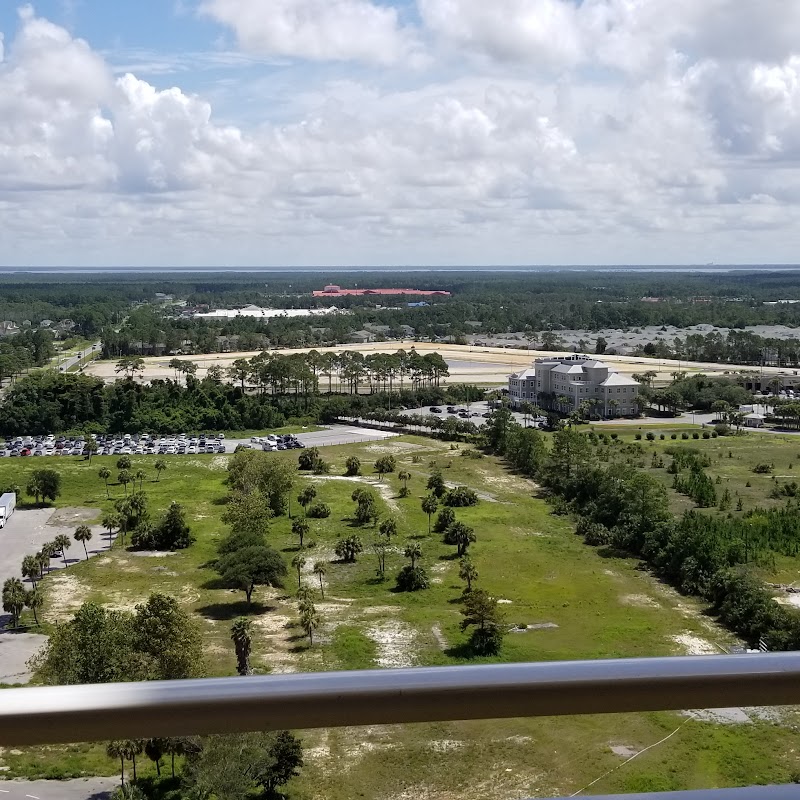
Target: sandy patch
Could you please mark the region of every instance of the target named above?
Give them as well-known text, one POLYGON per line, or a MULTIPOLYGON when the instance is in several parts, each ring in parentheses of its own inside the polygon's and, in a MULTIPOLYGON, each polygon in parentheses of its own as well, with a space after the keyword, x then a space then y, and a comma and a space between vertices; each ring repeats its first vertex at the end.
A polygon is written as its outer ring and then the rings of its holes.
POLYGON ((307 478, 312 481, 328 481, 337 480, 363 484, 377 491, 389 508, 393 511, 398 512, 402 511, 399 505, 393 495, 392 487, 384 483, 377 482, 377 479, 373 479, 366 476, 348 476, 312 475, 307 478))
POLYGON ((441 739, 439 740, 432 740, 428 743, 428 747, 435 752, 444 753, 456 751, 464 748, 465 745, 463 741, 446 739, 441 739))
POLYGON ((681 712, 683 716, 688 716, 699 721, 728 725, 743 724, 748 724, 753 722, 744 710, 740 708, 720 708, 716 709, 694 710, 681 712))
POLYGON ((630 594, 619 597, 619 602, 624 605, 653 608, 661 608, 660 604, 652 598, 644 594, 630 594))
POLYGON ((617 744, 618 745, 610 745, 610 749, 614 754, 623 758, 631 758, 639 753, 639 749, 630 746, 617 744))
POLYGON ((252 620, 253 625, 258 629, 253 638, 260 652, 256 659, 273 673, 291 673, 297 671, 296 658, 288 651, 291 644, 287 639, 295 632, 290 627, 295 620, 289 616, 274 612, 267 612, 252 620))
POLYGON ((164 558, 176 555, 176 551, 155 551, 137 550, 133 550, 129 552, 129 554, 137 557, 160 558, 164 558))
POLYGON ((425 446, 408 442, 393 441, 383 444, 371 444, 363 449, 364 451, 378 453, 401 452, 423 451, 428 449, 425 446))
POLYGON ((364 632, 377 643, 376 664, 382 668, 400 668, 411 667, 416 664, 416 631, 405 623, 398 620, 385 620, 371 626, 364 632))
POLYGON ((90 591, 89 587, 82 583, 73 574, 52 573, 47 582, 47 610, 43 613, 44 619, 51 622, 61 620, 66 616, 78 610, 88 597, 90 591))
POLYGON ((535 531, 520 527, 511 527, 511 533, 520 536, 545 537, 552 535, 539 531, 535 531))
POLYGON ((498 599, 497 602, 499 604, 512 604, 513 601, 512 601, 508 599, 498 599))
POLYGON ((93 520, 99 515, 99 511, 96 509, 76 507, 68 507, 55 510, 47 521, 47 525, 53 526, 74 527, 93 520))
POLYGON ((800 594, 793 593, 785 596, 779 596, 774 598, 776 602, 782 605, 796 607, 800 607, 800 594))
POLYGON ((707 640, 687 632, 686 633, 675 635, 671 637, 672 641, 680 646, 687 655, 707 655, 720 654, 723 650, 707 640))
POLYGON ((437 624, 432 627, 432 632, 441 650, 446 650, 448 646, 447 640, 444 636, 440 627, 438 624, 437 624))

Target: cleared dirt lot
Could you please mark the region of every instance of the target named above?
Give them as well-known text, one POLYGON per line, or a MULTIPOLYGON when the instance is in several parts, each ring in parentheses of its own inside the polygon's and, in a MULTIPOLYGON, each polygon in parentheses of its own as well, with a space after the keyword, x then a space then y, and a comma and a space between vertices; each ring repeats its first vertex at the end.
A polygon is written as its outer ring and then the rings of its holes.
MULTIPOLYGON (((357 351, 366 354, 395 352, 399 349, 409 350, 413 348, 421 354, 437 352, 450 364, 450 377, 446 382, 485 385, 505 384, 510 373, 530 366, 535 358, 574 355, 568 352, 485 347, 404 341, 398 342, 346 345, 329 348, 316 348, 319 353, 357 351)), ((610 355, 601 357, 605 362, 614 365, 620 372, 628 374, 652 370, 658 373, 657 382, 670 382, 672 372, 679 370, 692 372, 721 373, 736 371, 761 371, 749 366, 653 359, 610 355)), ((203 377, 211 366, 229 367, 237 358, 253 358, 259 351, 213 354, 190 357, 198 366, 198 377, 203 377)), ((144 358, 145 368, 141 381, 174 377, 174 371, 168 366, 172 356, 144 358)), ((118 377, 114 361, 95 361, 84 371, 110 382, 118 377)), ((313 348, 279 350, 283 354, 305 353, 313 348)), ((764 367, 763 374, 779 374, 787 371, 772 367, 764 367)), ((325 387, 328 378, 322 377, 320 386, 325 387)))

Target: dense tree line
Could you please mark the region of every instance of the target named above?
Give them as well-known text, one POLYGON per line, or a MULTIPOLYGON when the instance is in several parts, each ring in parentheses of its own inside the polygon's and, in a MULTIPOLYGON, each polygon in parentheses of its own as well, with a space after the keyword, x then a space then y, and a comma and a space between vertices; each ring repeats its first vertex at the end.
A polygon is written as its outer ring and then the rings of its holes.
MULTIPOLYGON (((669 510, 665 485, 630 463, 603 463, 598 457, 599 438, 592 438, 571 427, 554 432, 550 448, 541 432, 520 427, 505 409, 495 412, 483 434, 486 448, 505 457, 513 467, 541 482, 553 496, 557 511, 576 514, 579 519, 577 531, 591 545, 602 545, 639 556, 659 574, 686 593, 699 595, 711 603, 724 624, 754 644, 763 636, 772 649, 797 649, 800 645, 800 615, 776 603, 766 588, 748 568, 752 563, 768 563, 773 553, 796 556, 800 547, 800 526, 797 501, 789 499, 784 508, 765 511, 757 509, 740 517, 713 517, 693 511, 676 519, 669 510)), ((679 466, 693 465, 695 473, 701 462, 686 455, 677 455, 679 466)))
MULTIPOLYGON (((315 382, 296 383, 292 380, 270 384, 269 389, 232 384, 213 374, 199 380, 188 374, 183 382, 178 379, 155 380, 146 385, 126 377, 108 385, 99 379, 77 373, 61 373, 54 370, 41 370, 21 379, 10 388, 0 404, 0 432, 3 436, 68 432, 140 432, 165 433, 276 428, 288 424, 323 422, 346 416, 358 416, 375 410, 401 406, 416 407, 457 400, 460 395, 459 387, 422 386, 412 390, 410 383, 390 394, 373 384, 373 394, 323 395, 313 390, 315 382)), ((293 357, 299 365, 302 357, 293 357)))

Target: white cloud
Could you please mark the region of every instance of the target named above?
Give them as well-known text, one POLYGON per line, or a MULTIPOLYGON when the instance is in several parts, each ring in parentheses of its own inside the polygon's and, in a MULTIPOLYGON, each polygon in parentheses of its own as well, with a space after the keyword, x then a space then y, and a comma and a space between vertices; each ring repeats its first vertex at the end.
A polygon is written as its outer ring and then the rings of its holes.
MULTIPOLYGON (((351 65, 338 67, 334 80, 325 68, 273 67, 250 85, 227 68, 224 82, 202 97, 176 87, 154 86, 132 72, 118 75, 88 43, 24 9, 18 34, 6 40, 5 60, 0 60, 0 262, 169 263, 466 263, 790 260, 795 252, 800 209, 800 44, 794 53, 785 23, 800 43, 800 14, 765 20, 726 0, 586 0, 579 5, 560 0, 459 0, 418 0, 427 32, 410 35, 401 28, 396 10, 345 0, 338 15, 301 0, 290 6, 319 12, 276 37, 291 8, 282 0, 273 4, 274 17, 231 15, 230 25, 251 32, 258 52, 319 59, 397 60, 430 34, 430 67, 419 71, 400 65, 370 73, 351 65), (216 122, 219 98, 231 123, 216 122), (363 25, 347 9, 364 11, 363 25)), ((218 0, 217 6, 254 12, 255 4, 218 0)))
POLYGON ((405 62, 416 57, 417 46, 411 33, 401 27, 397 11, 393 7, 377 5, 365 0, 248 0, 206 0, 201 7, 201 11, 233 29, 241 47, 246 51, 269 55, 286 56, 323 61, 358 61, 387 65, 405 62))

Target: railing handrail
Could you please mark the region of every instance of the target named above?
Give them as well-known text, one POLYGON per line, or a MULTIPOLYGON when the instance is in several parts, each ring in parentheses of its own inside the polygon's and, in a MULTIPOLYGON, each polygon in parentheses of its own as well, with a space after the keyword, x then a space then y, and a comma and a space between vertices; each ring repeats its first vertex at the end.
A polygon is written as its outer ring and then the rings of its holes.
POLYGON ((8 746, 251 731, 536 716, 571 715, 763 705, 800 704, 800 653, 762 654, 581 661, 318 673, 133 683, 17 688, 0 691, 0 746, 8 746))

